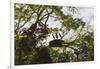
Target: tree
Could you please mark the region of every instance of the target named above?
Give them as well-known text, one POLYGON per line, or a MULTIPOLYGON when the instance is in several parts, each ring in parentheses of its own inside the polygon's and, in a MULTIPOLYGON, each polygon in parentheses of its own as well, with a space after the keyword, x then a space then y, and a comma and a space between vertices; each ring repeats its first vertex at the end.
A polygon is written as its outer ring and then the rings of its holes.
MULTIPOLYGON (((15 32, 14 36, 15 40, 15 63, 16 65, 33 64, 47 63, 64 62, 81 61, 90 61, 94 59, 94 53, 93 55, 94 50, 93 45, 93 32, 87 32, 88 35, 84 34, 83 35, 81 34, 83 31, 85 27, 85 23, 82 19, 78 18, 74 18, 72 14, 65 15, 63 11, 61 10, 65 7, 59 6, 55 6, 41 5, 21 4, 16 3, 14 6, 15 7, 14 11, 15 15, 14 14, 15 20, 15 24, 14 22, 15 27, 14 32, 15 32), (61 26, 61 28, 50 28, 48 25, 49 18, 53 18, 56 20, 54 21, 59 21, 59 23, 61 26), (72 29, 77 32, 74 39, 70 39, 68 40, 62 38, 67 38, 64 36, 66 36, 71 29, 72 29), (51 33, 54 39, 52 41, 48 42, 51 45, 44 45, 47 43, 43 42, 45 43, 42 42, 47 39, 47 36, 48 38, 51 33)), ((66 7, 71 12, 76 12, 77 8, 73 7, 66 7)))

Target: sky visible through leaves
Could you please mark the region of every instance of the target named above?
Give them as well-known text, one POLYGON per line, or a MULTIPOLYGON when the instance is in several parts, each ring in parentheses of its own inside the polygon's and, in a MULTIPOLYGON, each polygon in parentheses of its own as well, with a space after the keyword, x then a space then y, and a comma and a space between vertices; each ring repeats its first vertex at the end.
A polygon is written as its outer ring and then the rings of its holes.
MULTIPOLYGON (((89 26, 90 29, 93 29, 94 21, 94 14, 93 16, 94 12, 94 9, 89 7, 85 7, 79 8, 81 7, 78 8, 77 6, 78 12, 72 15, 75 17, 82 18, 83 21, 86 22, 86 25, 89 26)), ((53 18, 49 18, 48 22, 47 23, 49 28, 61 28, 61 25, 59 21, 54 21, 54 19, 53 18)), ((65 36, 68 38, 72 36, 74 32, 73 30, 69 30, 71 31, 65 36)), ((63 10, 61 11, 63 11, 65 15, 72 14, 70 13, 65 9, 67 8, 63 8, 63 10)), ((46 41, 47 43, 53 39, 52 37, 48 37, 46 41)))

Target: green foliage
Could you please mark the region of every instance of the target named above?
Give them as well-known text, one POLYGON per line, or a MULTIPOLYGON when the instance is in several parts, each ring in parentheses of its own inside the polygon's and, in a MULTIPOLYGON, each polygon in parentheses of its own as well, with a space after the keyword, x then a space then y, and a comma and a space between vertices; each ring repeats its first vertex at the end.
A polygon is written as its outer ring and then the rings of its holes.
MULTIPOLYGON (((15 44, 15 65, 19 65, 34 64, 52 63, 65 62, 69 62, 86 61, 90 61, 94 60, 94 43, 93 32, 89 32, 89 30, 86 34, 82 35, 80 33, 83 31, 81 30, 80 32, 77 36, 79 37, 75 39, 76 40, 70 41, 71 39, 69 41, 65 40, 67 39, 63 40, 63 37, 68 34, 68 31, 72 30, 70 29, 76 30, 81 26, 82 26, 81 29, 85 29, 84 28, 85 26, 85 22, 81 19, 72 17, 74 16, 72 15, 65 15, 62 10, 63 7, 57 6, 39 5, 21 4, 17 4, 17 3, 13 6, 15 6, 14 10, 15 16, 14 14, 15 20, 15 32, 14 36, 15 44), (49 28, 47 22, 49 18, 49 17, 54 18, 58 21, 59 21, 62 27, 63 28, 49 28), (47 44, 42 42, 45 40, 46 42, 47 36, 48 38, 50 34, 52 34, 53 40, 51 40, 48 44, 50 45, 45 45, 47 44), (25 25, 27 24, 30 23, 30 27, 27 27, 27 29, 25 29, 25 25), (30 21, 33 20, 35 21, 30 21)), ((71 9, 68 9, 74 12, 75 7, 68 7, 71 9)))

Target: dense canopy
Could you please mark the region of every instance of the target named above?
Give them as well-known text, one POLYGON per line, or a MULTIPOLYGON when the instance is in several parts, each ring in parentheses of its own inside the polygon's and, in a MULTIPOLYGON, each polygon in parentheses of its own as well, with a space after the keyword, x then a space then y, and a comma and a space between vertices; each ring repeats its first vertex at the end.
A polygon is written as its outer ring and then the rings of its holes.
POLYGON ((74 16, 74 14, 77 14, 79 10, 77 7, 65 6, 57 6, 41 5, 23 4, 14 3, 14 18, 15 20, 14 25, 14 29, 15 51, 15 65, 19 65, 34 64, 41 64, 50 63, 69 62, 88 61, 93 61, 94 59, 94 42, 93 29, 86 25, 87 23, 82 18, 74 16), (67 12, 63 11, 66 10, 67 12))

